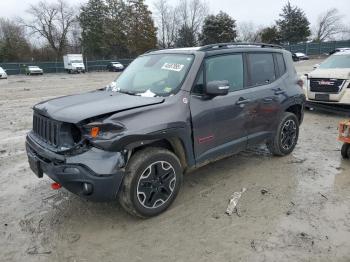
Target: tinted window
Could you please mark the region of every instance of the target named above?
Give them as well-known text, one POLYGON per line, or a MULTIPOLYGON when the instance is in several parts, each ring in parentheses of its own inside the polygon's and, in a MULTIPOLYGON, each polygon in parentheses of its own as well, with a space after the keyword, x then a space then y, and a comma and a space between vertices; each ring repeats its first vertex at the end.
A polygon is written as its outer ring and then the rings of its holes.
POLYGON ((204 82, 203 69, 200 69, 200 73, 198 74, 196 82, 193 88, 193 93, 199 94, 203 94, 204 92, 204 82))
POLYGON ((248 59, 250 74, 250 86, 264 85, 268 84, 272 82, 276 79, 274 64, 273 55, 270 53, 261 53, 257 54, 248 54, 248 59))
POLYGON ((286 68, 284 58, 282 54, 276 54, 277 66, 279 70, 279 76, 281 76, 286 72, 286 68))
POLYGON ((206 83, 213 81, 217 81, 228 80, 230 87, 230 92, 237 90, 243 89, 244 78, 243 67, 243 59, 241 54, 237 54, 233 55, 229 55, 213 57, 206 60, 206 83))

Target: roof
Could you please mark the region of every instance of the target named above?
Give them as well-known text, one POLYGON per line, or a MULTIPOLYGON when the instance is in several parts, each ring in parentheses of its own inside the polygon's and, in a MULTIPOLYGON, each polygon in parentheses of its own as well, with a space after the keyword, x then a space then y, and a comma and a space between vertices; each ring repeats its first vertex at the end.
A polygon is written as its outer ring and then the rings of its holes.
POLYGON ((170 51, 170 52, 174 51, 181 52, 181 51, 186 52, 190 52, 201 51, 205 52, 210 51, 215 51, 227 49, 244 48, 265 48, 282 49, 284 48, 278 45, 262 43, 253 43, 239 42, 235 42, 233 43, 221 43, 213 44, 197 47, 176 48, 165 49, 155 50, 151 50, 145 53, 158 52, 166 52, 170 51))

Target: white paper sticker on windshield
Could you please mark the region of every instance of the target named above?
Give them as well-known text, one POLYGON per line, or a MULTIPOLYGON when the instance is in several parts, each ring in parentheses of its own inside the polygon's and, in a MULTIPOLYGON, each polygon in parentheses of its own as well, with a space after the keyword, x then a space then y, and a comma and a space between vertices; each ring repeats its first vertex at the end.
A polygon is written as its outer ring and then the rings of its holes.
POLYGON ((166 70, 174 71, 179 72, 184 68, 184 65, 183 64, 169 63, 165 63, 161 69, 166 70))

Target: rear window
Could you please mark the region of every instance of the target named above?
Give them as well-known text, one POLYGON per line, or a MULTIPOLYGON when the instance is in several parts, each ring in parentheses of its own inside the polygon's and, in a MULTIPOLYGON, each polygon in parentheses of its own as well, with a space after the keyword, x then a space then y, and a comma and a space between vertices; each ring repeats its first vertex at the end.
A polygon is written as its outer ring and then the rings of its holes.
POLYGON ((274 63, 274 61, 272 53, 252 53, 247 55, 250 74, 250 77, 249 86, 254 86, 265 85, 270 83, 274 81, 276 78, 274 63))
POLYGON ((281 54, 276 54, 277 67, 279 72, 279 76, 280 76, 284 75, 286 71, 286 67, 283 55, 281 54))

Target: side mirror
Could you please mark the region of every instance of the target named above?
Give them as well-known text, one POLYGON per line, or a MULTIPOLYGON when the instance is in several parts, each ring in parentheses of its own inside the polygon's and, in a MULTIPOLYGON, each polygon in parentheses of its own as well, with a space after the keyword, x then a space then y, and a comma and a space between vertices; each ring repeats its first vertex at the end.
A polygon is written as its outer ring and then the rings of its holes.
POLYGON ((319 64, 315 64, 313 67, 313 69, 317 69, 320 65, 319 64))
POLYGON ((205 94, 209 95, 210 96, 224 96, 228 94, 230 87, 229 82, 226 80, 222 80, 224 81, 212 81, 207 83, 205 90, 205 94))

